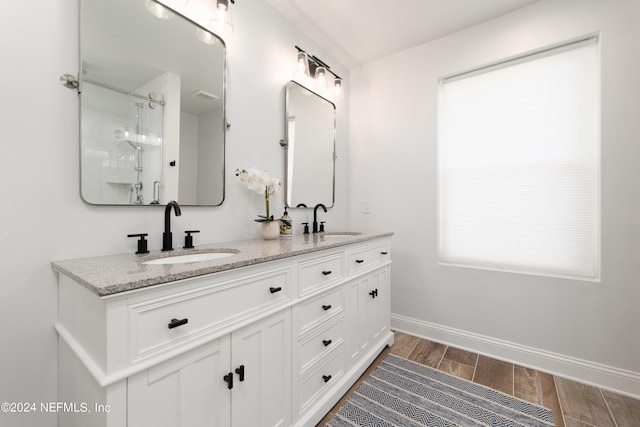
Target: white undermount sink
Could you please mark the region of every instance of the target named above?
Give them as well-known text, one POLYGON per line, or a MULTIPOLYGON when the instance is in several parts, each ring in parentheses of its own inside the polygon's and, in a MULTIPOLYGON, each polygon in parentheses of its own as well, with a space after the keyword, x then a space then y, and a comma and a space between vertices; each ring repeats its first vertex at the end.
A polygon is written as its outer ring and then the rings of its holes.
POLYGON ((143 262, 142 264, 149 265, 154 265, 177 264, 196 262, 215 260, 229 257, 237 254, 240 251, 234 250, 219 250, 209 252, 185 254, 168 257, 163 257, 143 262))

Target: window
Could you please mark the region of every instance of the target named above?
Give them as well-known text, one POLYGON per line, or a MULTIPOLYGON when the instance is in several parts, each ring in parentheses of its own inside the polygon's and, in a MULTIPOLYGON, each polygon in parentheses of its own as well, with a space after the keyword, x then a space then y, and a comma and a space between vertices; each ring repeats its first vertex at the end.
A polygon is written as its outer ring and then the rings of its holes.
POLYGON ((599 63, 597 38, 590 38, 441 80, 438 141, 438 235, 439 259, 441 263, 526 273, 597 280, 599 276, 599 63))

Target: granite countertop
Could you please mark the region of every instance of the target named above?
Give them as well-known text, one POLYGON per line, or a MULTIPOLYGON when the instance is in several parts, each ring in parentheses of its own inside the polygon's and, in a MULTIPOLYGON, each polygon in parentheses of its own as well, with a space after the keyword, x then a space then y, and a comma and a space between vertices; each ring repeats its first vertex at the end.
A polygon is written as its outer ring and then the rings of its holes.
POLYGON ((266 240, 258 239, 202 245, 196 245, 195 249, 186 250, 182 249, 168 252, 154 251, 144 255, 124 254, 52 262, 52 269, 71 278, 101 297, 183 279, 219 272, 327 249, 384 237, 391 237, 393 233, 364 232, 356 234, 333 232, 302 235, 295 235, 289 238, 282 238, 274 240, 266 240), (178 264, 147 265, 142 263, 153 259, 198 253, 205 253, 212 250, 239 252, 235 255, 219 259, 178 264))

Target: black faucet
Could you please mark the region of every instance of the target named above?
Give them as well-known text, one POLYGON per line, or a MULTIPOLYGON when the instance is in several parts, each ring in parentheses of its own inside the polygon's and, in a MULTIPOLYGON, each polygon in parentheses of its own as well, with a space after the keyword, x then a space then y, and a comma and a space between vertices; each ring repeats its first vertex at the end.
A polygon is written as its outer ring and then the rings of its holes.
POLYGON ((171 208, 173 207, 175 212, 175 216, 181 216, 181 210, 179 204, 175 201, 171 201, 166 205, 165 212, 165 226, 163 236, 163 246, 162 251, 169 251, 173 250, 172 243, 172 237, 170 219, 171 208))
MULTIPOLYGON (((317 212, 317 210, 320 206, 324 211, 325 213, 327 212, 327 208, 322 204, 317 204, 314 209, 314 219, 312 229, 313 234, 318 232, 317 212)), ((320 230, 323 231, 324 231, 324 229, 320 230)))

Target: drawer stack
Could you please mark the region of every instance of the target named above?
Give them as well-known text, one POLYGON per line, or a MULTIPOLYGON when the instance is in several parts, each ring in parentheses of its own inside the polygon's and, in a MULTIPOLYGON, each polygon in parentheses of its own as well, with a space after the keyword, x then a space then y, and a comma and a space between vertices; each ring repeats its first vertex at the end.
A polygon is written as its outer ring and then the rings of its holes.
POLYGON ((343 282, 345 277, 344 270, 345 252, 341 251, 327 256, 311 258, 298 263, 299 293, 301 298, 309 296, 299 303, 296 310, 297 324, 296 332, 298 350, 296 367, 298 380, 298 410, 301 415, 328 390, 344 373, 344 332, 343 328, 344 308, 344 289, 337 285, 343 282))

